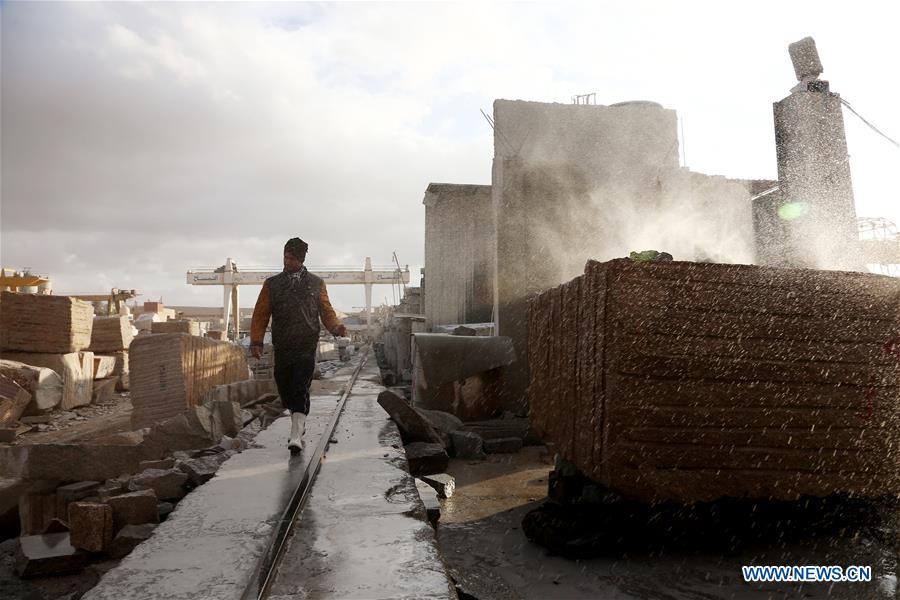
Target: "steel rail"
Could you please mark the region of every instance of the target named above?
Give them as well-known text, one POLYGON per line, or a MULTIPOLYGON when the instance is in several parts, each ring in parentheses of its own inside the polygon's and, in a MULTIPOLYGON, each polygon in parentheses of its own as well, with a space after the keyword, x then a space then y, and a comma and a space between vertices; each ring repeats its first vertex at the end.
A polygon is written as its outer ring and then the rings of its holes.
POLYGON ((298 518, 320 469, 332 437, 347 400, 359 374, 368 359, 369 344, 362 349, 360 363, 355 369, 342 394, 328 424, 317 445, 312 459, 308 463, 302 479, 293 493, 282 515, 271 545, 261 560, 257 572, 248 584, 241 597, 242 600, 264 600, 267 596, 274 579, 288 539, 298 518))

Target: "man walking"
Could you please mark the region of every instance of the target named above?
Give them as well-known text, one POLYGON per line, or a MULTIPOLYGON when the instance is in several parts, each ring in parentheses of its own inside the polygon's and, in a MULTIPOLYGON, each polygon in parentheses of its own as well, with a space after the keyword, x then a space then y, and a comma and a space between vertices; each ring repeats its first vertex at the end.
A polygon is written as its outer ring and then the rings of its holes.
POLYGON ((283 403, 291 412, 292 426, 288 447, 292 454, 302 451, 306 417, 310 409, 310 387, 315 369, 320 327, 320 317, 328 331, 337 336, 346 336, 346 328, 338 319, 328 297, 325 284, 320 278, 308 272, 304 264, 309 245, 299 238, 291 238, 284 246, 283 258, 284 270, 264 282, 254 310, 251 325, 251 352, 256 359, 262 356, 264 335, 271 316, 272 322, 272 341, 274 349, 274 375, 278 391, 283 403))

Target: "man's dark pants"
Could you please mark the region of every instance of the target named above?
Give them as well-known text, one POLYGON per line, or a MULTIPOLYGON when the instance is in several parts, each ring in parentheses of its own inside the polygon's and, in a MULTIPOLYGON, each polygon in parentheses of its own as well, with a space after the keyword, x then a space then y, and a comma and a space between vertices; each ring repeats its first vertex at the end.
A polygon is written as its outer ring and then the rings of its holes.
POLYGON ((298 412, 308 415, 310 408, 310 396, 309 392, 316 364, 316 351, 287 349, 279 351, 277 348, 274 353, 274 375, 278 391, 284 406, 289 409, 291 413, 298 412))

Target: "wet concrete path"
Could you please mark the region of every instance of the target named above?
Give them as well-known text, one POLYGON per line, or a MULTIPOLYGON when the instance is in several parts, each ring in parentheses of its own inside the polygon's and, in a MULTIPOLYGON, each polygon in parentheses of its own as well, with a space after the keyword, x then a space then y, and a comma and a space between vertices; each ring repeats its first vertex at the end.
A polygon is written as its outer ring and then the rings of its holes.
POLYGON ((269 598, 280 600, 291 598, 455 598, 456 594, 447 574, 412 477, 408 473, 401 439, 396 427, 377 403, 377 395, 382 389, 374 356, 361 373, 348 400, 315 484, 290 538, 269 598))

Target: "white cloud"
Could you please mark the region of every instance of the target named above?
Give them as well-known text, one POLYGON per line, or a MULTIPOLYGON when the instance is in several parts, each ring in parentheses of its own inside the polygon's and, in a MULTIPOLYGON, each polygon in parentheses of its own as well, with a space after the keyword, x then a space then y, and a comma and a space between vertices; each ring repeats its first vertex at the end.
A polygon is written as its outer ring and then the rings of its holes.
MULTIPOLYGON (((738 7, 728 3, 442 4, 8 3, 2 6, 2 259, 5 266, 31 266, 54 277, 57 291, 101 291, 104 286, 135 287, 171 302, 220 302, 219 295, 185 286, 183 272, 194 264, 220 265, 227 255, 246 265, 276 263, 284 239, 299 234, 311 243, 310 263, 387 263, 393 250, 416 270, 423 257, 423 193, 428 181, 489 183, 492 135, 478 111, 499 97, 568 102, 572 94, 596 90, 600 103, 650 98, 678 110, 685 123, 688 163, 696 170, 733 176, 775 177, 771 102, 784 96, 793 83, 786 43, 814 34, 832 87, 888 132, 900 137, 900 116, 895 108, 899 83, 889 75, 899 54, 890 8, 863 3, 832 8, 821 3, 759 3, 738 7)), ((846 116, 859 213, 900 219, 894 177, 900 153, 846 116)), ((361 290, 335 290, 343 307, 360 304, 361 290)))

